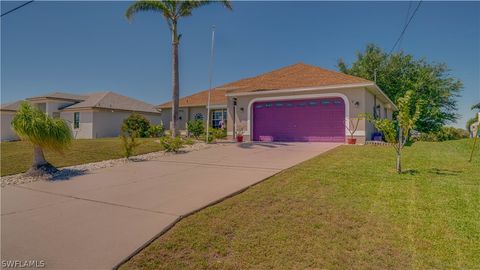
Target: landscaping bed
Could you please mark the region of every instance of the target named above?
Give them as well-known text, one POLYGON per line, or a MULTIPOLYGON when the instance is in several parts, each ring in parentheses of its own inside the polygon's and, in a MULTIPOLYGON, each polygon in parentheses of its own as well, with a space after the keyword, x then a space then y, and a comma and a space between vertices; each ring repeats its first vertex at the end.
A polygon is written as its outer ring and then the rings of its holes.
POLYGON ((125 264, 121 269, 242 269, 246 268, 295 269, 315 268, 336 269, 441 269, 449 268, 474 269, 480 265, 480 172, 480 154, 477 149, 472 163, 467 163, 472 143, 471 139, 438 143, 420 142, 404 149, 404 174, 397 174, 394 167, 395 157, 393 148, 389 146, 342 146, 285 171, 253 187, 242 193, 184 219, 125 264))
MULTIPOLYGON (((74 141, 71 147, 64 154, 52 153, 46 150, 47 159, 52 161, 55 166, 61 168, 58 172, 48 176, 48 179, 61 179, 85 173, 95 169, 110 167, 121 165, 127 162, 154 160, 166 154, 158 138, 138 139, 140 144, 134 153, 138 154, 129 158, 130 159, 123 158, 122 148, 121 143, 118 138, 112 138, 110 139, 80 140, 74 141)), ((1 143, 1 165, 2 173, 1 186, 12 184, 26 183, 46 178, 44 177, 32 177, 21 174, 26 171, 31 164, 32 146, 26 142, 19 141, 17 142, 11 142, 1 143)), ((202 142, 192 142, 182 146, 181 151, 186 152, 203 149, 209 145, 202 142)))

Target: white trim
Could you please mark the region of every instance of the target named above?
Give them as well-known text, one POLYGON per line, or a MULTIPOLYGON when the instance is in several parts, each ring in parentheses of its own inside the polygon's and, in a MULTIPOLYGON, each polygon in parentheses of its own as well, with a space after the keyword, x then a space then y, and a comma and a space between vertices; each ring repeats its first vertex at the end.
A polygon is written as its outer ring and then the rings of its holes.
POLYGON ((376 84, 371 85, 373 86, 375 90, 381 94, 390 104, 391 105, 393 105, 393 109, 398 110, 397 106, 391 100, 376 84))
POLYGON ((315 87, 302 88, 282 89, 253 92, 226 93, 226 97, 251 96, 268 94, 289 93, 309 91, 323 90, 340 89, 344 89, 362 87, 371 87, 390 103, 396 111, 398 109, 396 106, 391 100, 375 83, 371 82, 371 83, 347 84, 338 85, 334 85, 315 87))
POLYGON ((315 87, 302 88, 282 89, 264 91, 252 92, 229 93, 226 93, 226 96, 244 96, 259 95, 268 94, 289 93, 296 92, 309 91, 322 90, 341 89, 348 88, 365 87, 372 86, 375 84, 373 83, 363 83, 359 84, 350 84, 334 85, 315 87))
MULTIPOLYGON (((248 105, 247 118, 247 132, 245 133, 251 134, 252 129, 253 125, 252 112, 252 107, 253 103, 260 101, 268 101, 289 100, 293 100, 313 98, 339 97, 343 99, 345 104, 345 125, 349 124, 349 114, 350 104, 349 100, 347 96, 341 93, 320 93, 322 94, 317 94, 295 95, 290 96, 268 97, 261 97, 255 98, 250 101, 248 105)), ((345 127, 345 136, 350 134, 347 127, 345 127)))
MULTIPOLYGON (((364 130, 358 130, 352 135, 357 136, 365 136, 365 134, 366 134, 364 130)), ((350 136, 351 134, 349 133, 346 135, 350 136)))

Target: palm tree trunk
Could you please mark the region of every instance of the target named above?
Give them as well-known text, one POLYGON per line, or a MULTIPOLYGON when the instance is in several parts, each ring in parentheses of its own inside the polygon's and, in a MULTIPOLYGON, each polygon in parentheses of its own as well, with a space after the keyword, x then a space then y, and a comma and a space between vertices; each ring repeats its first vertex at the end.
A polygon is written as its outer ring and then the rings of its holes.
POLYGON ((44 155, 43 151, 41 147, 37 145, 34 145, 34 156, 33 165, 32 167, 38 168, 48 163, 45 158, 44 155))
POLYGON ((43 150, 40 146, 36 145, 34 145, 34 156, 33 163, 31 167, 26 173, 28 175, 36 177, 38 176, 42 176, 46 174, 52 174, 58 171, 54 166, 47 162, 44 156, 43 150))
POLYGON ((179 41, 177 33, 177 24, 175 20, 172 24, 172 124, 171 129, 172 133, 172 137, 176 137, 178 130, 178 124, 177 126, 179 111, 179 78, 178 55, 178 47, 179 41))

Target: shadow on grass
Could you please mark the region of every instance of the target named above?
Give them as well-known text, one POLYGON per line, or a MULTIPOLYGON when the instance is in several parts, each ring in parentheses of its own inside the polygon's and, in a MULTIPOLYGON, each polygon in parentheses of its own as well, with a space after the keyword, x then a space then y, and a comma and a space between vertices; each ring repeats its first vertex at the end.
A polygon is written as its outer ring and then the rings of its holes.
POLYGON ((402 170, 401 174, 403 174, 414 175, 419 173, 419 171, 414 169, 410 169, 406 170, 402 170))
POLYGON ((427 171, 427 172, 432 174, 441 175, 458 175, 464 171, 458 170, 453 170, 445 169, 433 168, 427 171))

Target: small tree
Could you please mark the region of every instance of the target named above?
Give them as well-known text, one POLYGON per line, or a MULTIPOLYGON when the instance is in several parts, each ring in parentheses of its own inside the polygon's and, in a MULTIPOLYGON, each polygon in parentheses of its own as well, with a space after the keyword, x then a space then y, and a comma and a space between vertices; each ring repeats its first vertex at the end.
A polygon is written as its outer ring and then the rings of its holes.
POLYGON ((353 117, 349 119, 349 123, 345 125, 350 134, 350 139, 352 140, 354 139, 354 135, 358 128, 360 121, 365 119, 367 115, 363 114, 358 114, 357 117, 353 117))
POLYGON ((137 137, 143 137, 141 138, 149 137, 150 124, 149 120, 144 117, 143 115, 136 113, 132 113, 130 116, 123 121, 122 130, 122 132, 128 132, 131 134, 136 133, 137 137))
POLYGON ((396 169, 398 173, 402 173, 401 160, 401 152, 409 138, 410 133, 414 128, 416 123, 419 119, 423 103, 421 100, 414 101, 413 96, 414 92, 409 89, 404 96, 398 99, 398 113, 397 120, 393 121, 386 119, 372 120, 376 128, 383 133, 386 141, 392 144, 396 151, 396 169), (415 103, 414 109, 412 109, 411 103, 415 103))
POLYGON ((67 123, 63 120, 50 117, 38 109, 32 106, 29 103, 25 102, 20 105, 19 111, 16 114, 12 122, 12 127, 22 140, 30 141, 33 145, 34 155, 33 164, 26 174, 35 175, 42 175, 46 173, 52 173, 58 171, 55 167, 46 161, 43 150, 48 149, 61 153, 72 141, 72 133, 67 123))
POLYGON ((204 126, 203 121, 199 120, 192 120, 187 123, 187 129, 189 133, 190 134, 197 139, 203 134, 204 134, 205 130, 204 126))

